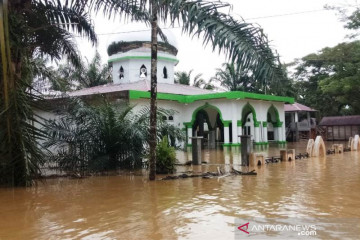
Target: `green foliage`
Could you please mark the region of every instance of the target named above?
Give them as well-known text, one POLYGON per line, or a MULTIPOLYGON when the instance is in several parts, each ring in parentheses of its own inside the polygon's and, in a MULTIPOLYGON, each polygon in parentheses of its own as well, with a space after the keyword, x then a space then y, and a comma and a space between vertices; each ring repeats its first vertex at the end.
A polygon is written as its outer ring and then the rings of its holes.
POLYGON ((112 78, 111 69, 108 64, 103 65, 101 61, 101 55, 96 51, 93 59, 89 62, 80 61, 79 66, 75 66, 69 62, 63 65, 60 65, 58 69, 58 77, 56 82, 52 81, 54 90, 64 91, 68 91, 74 89, 78 89, 92 87, 106 84, 112 82, 112 78))
POLYGON ((325 116, 351 114, 360 114, 360 99, 358 94, 360 90, 360 41, 346 43, 342 43, 332 48, 325 48, 316 54, 311 54, 303 58, 302 61, 298 64, 295 76, 297 80, 295 87, 298 97, 297 101, 314 108, 320 111, 321 115, 325 116))
POLYGON ((156 148, 156 154, 157 158, 156 167, 156 172, 159 174, 171 174, 175 172, 176 170, 175 166, 176 160, 176 155, 175 148, 171 147, 168 142, 167 137, 166 135, 158 144, 156 148))
MULTIPOLYGON (((144 108, 135 113, 131 107, 124 108, 119 105, 111 104, 105 101, 98 106, 90 106, 80 100, 76 100, 64 105, 69 105, 67 111, 58 117, 57 120, 51 120, 47 122, 45 129, 49 136, 49 140, 45 143, 44 147, 49 148, 55 148, 56 152, 50 155, 51 161, 57 162, 62 170, 83 174, 87 172, 110 170, 114 170, 120 168, 132 169, 142 167, 143 163, 142 159, 148 148, 149 130, 149 108, 144 108)), ((181 130, 169 124, 163 120, 163 116, 168 115, 173 115, 172 111, 159 109, 158 113, 157 130, 159 142, 165 136, 169 136, 180 141, 183 141, 183 134, 181 130)))
POLYGON ((191 75, 192 75, 193 70, 188 71, 190 72, 182 71, 175 72, 175 83, 181 84, 184 85, 190 85, 191 81, 192 82, 194 87, 196 87, 211 90, 215 88, 216 87, 212 84, 212 80, 211 80, 208 82, 207 82, 202 78, 202 74, 198 74, 192 79, 191 75))
POLYGON ((241 91, 259 93, 266 94, 270 94, 282 96, 293 96, 293 93, 291 91, 291 83, 290 79, 286 77, 286 72, 284 67, 283 76, 279 76, 275 79, 269 79, 264 76, 255 77, 254 72, 252 68, 241 68, 243 66, 232 63, 224 63, 222 68, 217 68, 215 76, 211 79, 218 82, 225 88, 230 91, 241 91))
POLYGON ((73 2, 51 0, 45 1, 37 0, 29 1, 10 1, 7 7, 7 1, 1 1, 0 7, 1 15, 0 27, 2 63, 2 75, 0 89, 0 185, 25 186, 31 183, 31 179, 39 173, 39 166, 43 164, 43 153, 38 145, 37 140, 41 140, 45 137, 44 133, 34 126, 39 124, 37 116, 33 114, 33 109, 39 107, 39 98, 33 94, 32 84, 34 79, 46 76, 50 73, 38 59, 45 57, 52 59, 60 59, 63 55, 67 56, 74 65, 78 65, 80 57, 74 44, 71 31, 86 37, 96 43, 95 33, 85 9, 78 6, 74 6, 73 2))

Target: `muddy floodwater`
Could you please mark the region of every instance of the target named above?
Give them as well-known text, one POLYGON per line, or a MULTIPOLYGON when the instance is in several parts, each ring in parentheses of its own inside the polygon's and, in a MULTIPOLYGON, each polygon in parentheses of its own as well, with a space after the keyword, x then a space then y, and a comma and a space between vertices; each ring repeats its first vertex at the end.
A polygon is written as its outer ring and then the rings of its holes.
MULTIPOLYGON (((254 168, 258 171, 258 176, 234 176, 209 179, 195 178, 149 182, 146 176, 140 172, 118 176, 92 177, 84 179, 52 179, 31 188, 0 189, 0 239, 153 239, 235 239, 236 219, 261 218, 265 220, 273 218, 297 218, 360 219, 360 152, 346 152, 339 155, 328 155, 326 159, 311 158, 289 162, 276 163, 254 168)), ((203 159, 209 163, 195 167, 179 167, 177 172, 186 172, 215 171, 218 166, 228 172, 233 163, 235 168, 241 170, 239 164, 241 160, 238 150, 203 150, 203 159)), ((329 230, 326 234, 320 232, 314 239, 344 239, 338 232, 329 230)), ((280 147, 271 145, 270 149, 256 150, 263 151, 266 156, 278 156, 280 147)), ((306 143, 298 143, 294 145, 289 143, 287 147, 296 149, 297 153, 305 151, 306 143)), ((181 162, 189 161, 192 155, 185 153, 178 153, 181 162)), ((355 225, 350 231, 358 231, 359 225, 355 225)))

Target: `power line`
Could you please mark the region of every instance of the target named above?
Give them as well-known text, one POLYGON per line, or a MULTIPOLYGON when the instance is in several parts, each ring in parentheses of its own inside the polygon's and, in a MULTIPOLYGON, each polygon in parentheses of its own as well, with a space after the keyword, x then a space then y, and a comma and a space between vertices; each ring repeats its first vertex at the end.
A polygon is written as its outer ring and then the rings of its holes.
POLYGON ((262 19, 271 18, 287 16, 297 15, 309 13, 324 11, 329 11, 326 9, 316 9, 318 10, 313 10, 298 12, 289 13, 283 14, 273 15, 257 17, 249 18, 244 19, 246 20, 251 20, 262 19))
MULTIPOLYGON (((243 19, 246 21, 249 20, 253 20, 270 18, 283 17, 288 16, 299 15, 304 14, 317 12, 328 11, 328 9, 315 9, 317 10, 313 10, 297 12, 281 14, 265 16, 255 17, 243 19)), ((98 36, 107 35, 111 35, 127 33, 141 32, 148 31, 151 29, 142 29, 144 30, 125 31, 119 32, 105 33, 101 33, 97 34, 98 36)), ((168 27, 164 28, 161 29, 171 29, 182 28, 180 27, 168 27)), ((348 6, 351 7, 358 7, 358 5, 351 5, 353 6, 348 6)), ((241 15, 235 14, 239 16, 241 15)))

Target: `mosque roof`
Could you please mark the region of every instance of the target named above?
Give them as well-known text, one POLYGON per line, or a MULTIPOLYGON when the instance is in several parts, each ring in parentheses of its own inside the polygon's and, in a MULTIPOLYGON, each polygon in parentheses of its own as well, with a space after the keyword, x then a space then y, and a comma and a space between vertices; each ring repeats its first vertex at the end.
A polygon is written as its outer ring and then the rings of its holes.
MULTIPOLYGON (((109 84, 98 86, 83 89, 75 91, 69 93, 69 96, 74 97, 78 97, 88 95, 102 94, 107 93, 123 91, 132 90, 147 92, 149 92, 151 88, 150 85, 150 81, 146 80, 142 80, 130 83, 114 84, 109 84)), ((205 94, 216 93, 216 91, 208 90, 186 85, 179 84, 157 83, 157 91, 160 93, 165 93, 181 95, 192 95, 205 94)))
POLYGON ((312 112, 317 111, 309 107, 296 102, 292 104, 285 104, 284 108, 285 112, 294 112, 301 111, 312 112))
MULTIPOLYGON (((200 100, 223 99, 234 99, 238 100, 243 99, 247 99, 282 102, 289 103, 294 103, 294 99, 290 97, 286 97, 260 94, 237 91, 225 92, 220 92, 198 88, 196 87, 178 84, 158 83, 157 88, 158 93, 156 98, 159 100, 163 100, 176 101, 180 103, 191 103, 200 100)), ((127 92, 130 99, 150 99, 150 82, 147 80, 141 80, 136 82, 121 84, 110 84, 88 88, 75 91, 68 94, 71 97, 78 97, 119 92, 127 92)))

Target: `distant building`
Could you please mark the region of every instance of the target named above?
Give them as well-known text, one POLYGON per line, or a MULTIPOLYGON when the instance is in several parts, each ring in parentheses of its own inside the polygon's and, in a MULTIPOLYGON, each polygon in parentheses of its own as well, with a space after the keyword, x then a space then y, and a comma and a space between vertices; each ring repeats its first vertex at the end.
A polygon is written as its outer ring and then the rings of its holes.
POLYGON ((293 104, 285 104, 284 108, 285 112, 286 137, 287 141, 298 141, 301 139, 305 139, 314 138, 314 135, 316 135, 316 119, 312 115, 316 110, 296 102, 293 104))
POLYGON ((360 126, 360 115, 356 115, 352 116, 334 116, 326 117, 322 118, 322 119, 319 125, 323 130, 323 134, 322 134, 325 139, 329 141, 342 140, 347 140, 350 138, 348 137, 353 137, 354 135, 359 134, 360 126))

